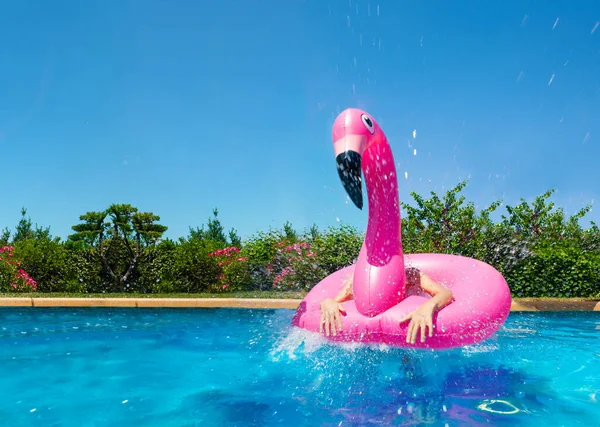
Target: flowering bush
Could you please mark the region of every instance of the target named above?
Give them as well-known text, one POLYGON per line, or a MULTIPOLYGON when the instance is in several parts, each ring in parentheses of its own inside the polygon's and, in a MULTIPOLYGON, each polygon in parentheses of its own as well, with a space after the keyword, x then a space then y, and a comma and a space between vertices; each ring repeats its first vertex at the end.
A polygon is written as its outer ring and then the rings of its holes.
POLYGON ((311 245, 306 242, 300 242, 292 244, 287 244, 284 240, 275 245, 276 249, 276 253, 271 263, 267 267, 267 271, 273 278, 273 288, 276 290, 309 290, 321 280, 326 275, 326 271, 319 265, 317 258, 317 253, 311 249, 311 245))
POLYGON ((248 266, 247 262, 248 258, 240 255, 240 249, 233 246, 213 251, 207 255, 218 259, 218 265, 221 269, 216 291, 225 292, 244 290, 249 280, 248 266))
POLYGON ((0 290, 4 292, 31 292, 37 290, 37 283, 30 277, 26 271, 21 268, 21 263, 13 259, 13 254, 14 248, 11 246, 5 246, 0 248, 0 290))

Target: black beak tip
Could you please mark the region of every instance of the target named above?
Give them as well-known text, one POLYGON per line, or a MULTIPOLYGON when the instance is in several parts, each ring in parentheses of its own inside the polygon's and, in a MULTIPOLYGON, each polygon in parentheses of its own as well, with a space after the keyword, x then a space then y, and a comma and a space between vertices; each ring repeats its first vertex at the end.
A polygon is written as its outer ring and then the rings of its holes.
POLYGON ((362 190, 361 159, 361 155, 353 151, 348 151, 339 154, 336 159, 339 176, 346 191, 350 198, 357 207, 362 210, 363 204, 362 190))
POLYGON ((358 209, 362 210, 363 206, 363 201, 362 192, 358 193, 355 192, 349 195, 352 201, 358 209))

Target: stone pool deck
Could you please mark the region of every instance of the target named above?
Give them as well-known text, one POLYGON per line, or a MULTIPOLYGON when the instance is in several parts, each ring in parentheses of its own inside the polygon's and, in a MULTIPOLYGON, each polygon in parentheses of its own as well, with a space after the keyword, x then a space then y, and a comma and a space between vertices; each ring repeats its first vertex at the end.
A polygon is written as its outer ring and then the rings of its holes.
MULTIPOLYGON (((120 298, 57 298, 5 297, 0 299, 0 306, 43 307, 132 307, 147 308, 154 307, 177 308, 222 308, 226 307, 241 308, 274 308, 295 309, 301 301, 300 299, 269 299, 247 298, 120 298)), ((513 299, 511 306, 511 311, 600 311, 600 301, 592 300, 568 299, 541 299, 527 298, 525 299, 513 299)))

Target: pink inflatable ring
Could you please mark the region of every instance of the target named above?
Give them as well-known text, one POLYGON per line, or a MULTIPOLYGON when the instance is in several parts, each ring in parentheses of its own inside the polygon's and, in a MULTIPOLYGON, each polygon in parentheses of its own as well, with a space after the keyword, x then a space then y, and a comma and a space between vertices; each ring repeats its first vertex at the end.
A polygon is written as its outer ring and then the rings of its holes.
POLYGON ((365 177, 368 198, 369 214, 366 235, 356 264, 338 271, 325 278, 313 288, 300 304, 292 321, 294 326, 317 332, 320 328, 320 302, 326 298, 333 298, 353 275, 353 300, 343 303, 346 313, 342 318, 343 330, 328 338, 335 341, 372 343, 382 343, 394 346, 443 349, 473 344, 487 339, 502 326, 509 314, 511 300, 509 288, 501 274, 490 265, 471 258, 444 254, 422 254, 404 255, 402 248, 398 185, 394 160, 386 137, 374 119, 365 112, 355 109, 347 109, 338 116, 333 127, 333 140, 339 174, 345 189, 357 207, 362 208, 362 173, 365 177), (406 315, 421 305, 429 296, 423 292, 407 294, 405 287, 405 269, 409 267, 417 268, 453 292, 454 302, 437 312, 434 318, 434 334, 423 342, 406 343, 408 322, 400 322, 406 315))

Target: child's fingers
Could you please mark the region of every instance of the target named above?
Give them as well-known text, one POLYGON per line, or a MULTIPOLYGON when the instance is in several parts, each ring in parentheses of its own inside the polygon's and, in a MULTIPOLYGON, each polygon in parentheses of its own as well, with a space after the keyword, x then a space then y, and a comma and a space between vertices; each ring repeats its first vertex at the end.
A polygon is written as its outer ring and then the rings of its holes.
POLYGON ((415 344, 416 340, 417 333, 419 332, 419 325, 415 322, 413 322, 414 327, 413 328, 411 334, 411 344, 415 344))
POLYGON ((411 319, 411 318, 414 313, 414 312, 415 311, 411 312, 405 316, 405 317, 401 319, 399 323, 401 324, 410 319, 411 319))
POLYGON ((323 312, 321 313, 320 322, 320 326, 319 330, 321 334, 322 332, 323 334, 325 321, 325 316, 323 312))
POLYGON ((408 343, 412 343, 413 338, 413 333, 415 329, 415 323, 413 322, 412 321, 409 325, 407 332, 406 338, 406 342, 408 343))
POLYGON ((337 312, 336 315, 337 327, 338 331, 342 331, 342 321, 341 316, 339 312, 337 312))
POLYGON ((334 325, 331 318, 331 314, 329 313, 327 313, 327 323, 326 328, 327 336, 329 336, 333 334, 334 329, 334 325))

